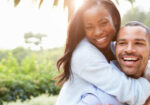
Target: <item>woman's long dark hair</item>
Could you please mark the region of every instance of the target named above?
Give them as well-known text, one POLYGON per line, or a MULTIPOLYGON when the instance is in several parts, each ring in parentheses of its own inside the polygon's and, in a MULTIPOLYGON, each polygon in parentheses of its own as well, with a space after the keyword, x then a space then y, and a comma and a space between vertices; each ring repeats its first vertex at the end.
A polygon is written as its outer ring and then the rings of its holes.
POLYGON ((102 5, 108 10, 111 15, 113 19, 114 24, 116 29, 116 37, 120 27, 120 15, 114 3, 109 0, 84 0, 84 2, 82 6, 78 9, 72 17, 70 21, 68 26, 68 30, 66 44, 64 54, 57 62, 57 67, 59 71, 62 66, 62 68, 63 72, 57 77, 55 78, 59 79, 58 84, 62 84, 69 79, 72 73, 71 70, 71 60, 72 54, 79 42, 85 37, 85 33, 83 23, 82 16, 85 11, 91 7, 95 5, 99 5, 100 2, 100 6, 102 5))

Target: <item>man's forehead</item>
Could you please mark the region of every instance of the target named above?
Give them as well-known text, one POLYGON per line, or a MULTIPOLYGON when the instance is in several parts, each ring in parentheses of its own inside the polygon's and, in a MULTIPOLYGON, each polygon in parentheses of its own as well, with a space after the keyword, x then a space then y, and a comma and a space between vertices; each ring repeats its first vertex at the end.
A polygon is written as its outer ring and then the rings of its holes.
POLYGON ((142 38, 147 39, 148 37, 146 30, 142 27, 138 26, 125 26, 121 28, 118 34, 118 38, 116 39, 124 38, 122 37, 131 38, 142 38))
POLYGON ((124 32, 137 31, 141 31, 146 34, 147 34, 146 29, 140 26, 124 26, 123 28, 122 26, 119 32, 124 32))

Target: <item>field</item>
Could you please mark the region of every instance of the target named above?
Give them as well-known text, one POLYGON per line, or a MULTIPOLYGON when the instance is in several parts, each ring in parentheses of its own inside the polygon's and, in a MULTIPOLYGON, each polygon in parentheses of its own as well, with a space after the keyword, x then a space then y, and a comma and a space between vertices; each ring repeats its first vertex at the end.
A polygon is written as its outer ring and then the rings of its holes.
POLYGON ((49 96, 46 94, 40 96, 38 97, 30 99, 32 100, 27 100, 23 102, 22 102, 19 100, 16 101, 18 102, 4 103, 4 105, 55 105, 56 99, 57 101, 57 96, 49 96))

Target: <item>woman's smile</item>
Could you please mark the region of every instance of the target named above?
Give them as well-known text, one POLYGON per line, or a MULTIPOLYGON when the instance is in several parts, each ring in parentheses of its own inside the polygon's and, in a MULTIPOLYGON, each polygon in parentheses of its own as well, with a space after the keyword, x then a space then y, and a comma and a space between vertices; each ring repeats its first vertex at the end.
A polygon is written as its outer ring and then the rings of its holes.
POLYGON ((103 37, 96 39, 97 44, 98 43, 102 43, 106 41, 107 40, 107 36, 106 36, 104 37, 103 37))
POLYGON ((111 16, 107 10, 106 11, 105 7, 101 6, 94 6, 84 12, 83 15, 84 27, 87 39, 92 43, 99 49, 104 49, 108 47, 114 36, 116 31, 115 30, 115 29, 112 17, 111 16))

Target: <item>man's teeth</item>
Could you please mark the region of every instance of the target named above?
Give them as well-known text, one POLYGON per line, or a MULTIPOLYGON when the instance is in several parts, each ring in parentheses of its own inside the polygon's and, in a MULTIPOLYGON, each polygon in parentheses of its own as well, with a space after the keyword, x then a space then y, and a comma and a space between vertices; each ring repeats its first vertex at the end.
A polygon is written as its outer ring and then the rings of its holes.
POLYGON ((133 60, 135 60, 133 61, 137 60, 137 58, 123 58, 123 60, 129 60, 127 61, 133 60))

